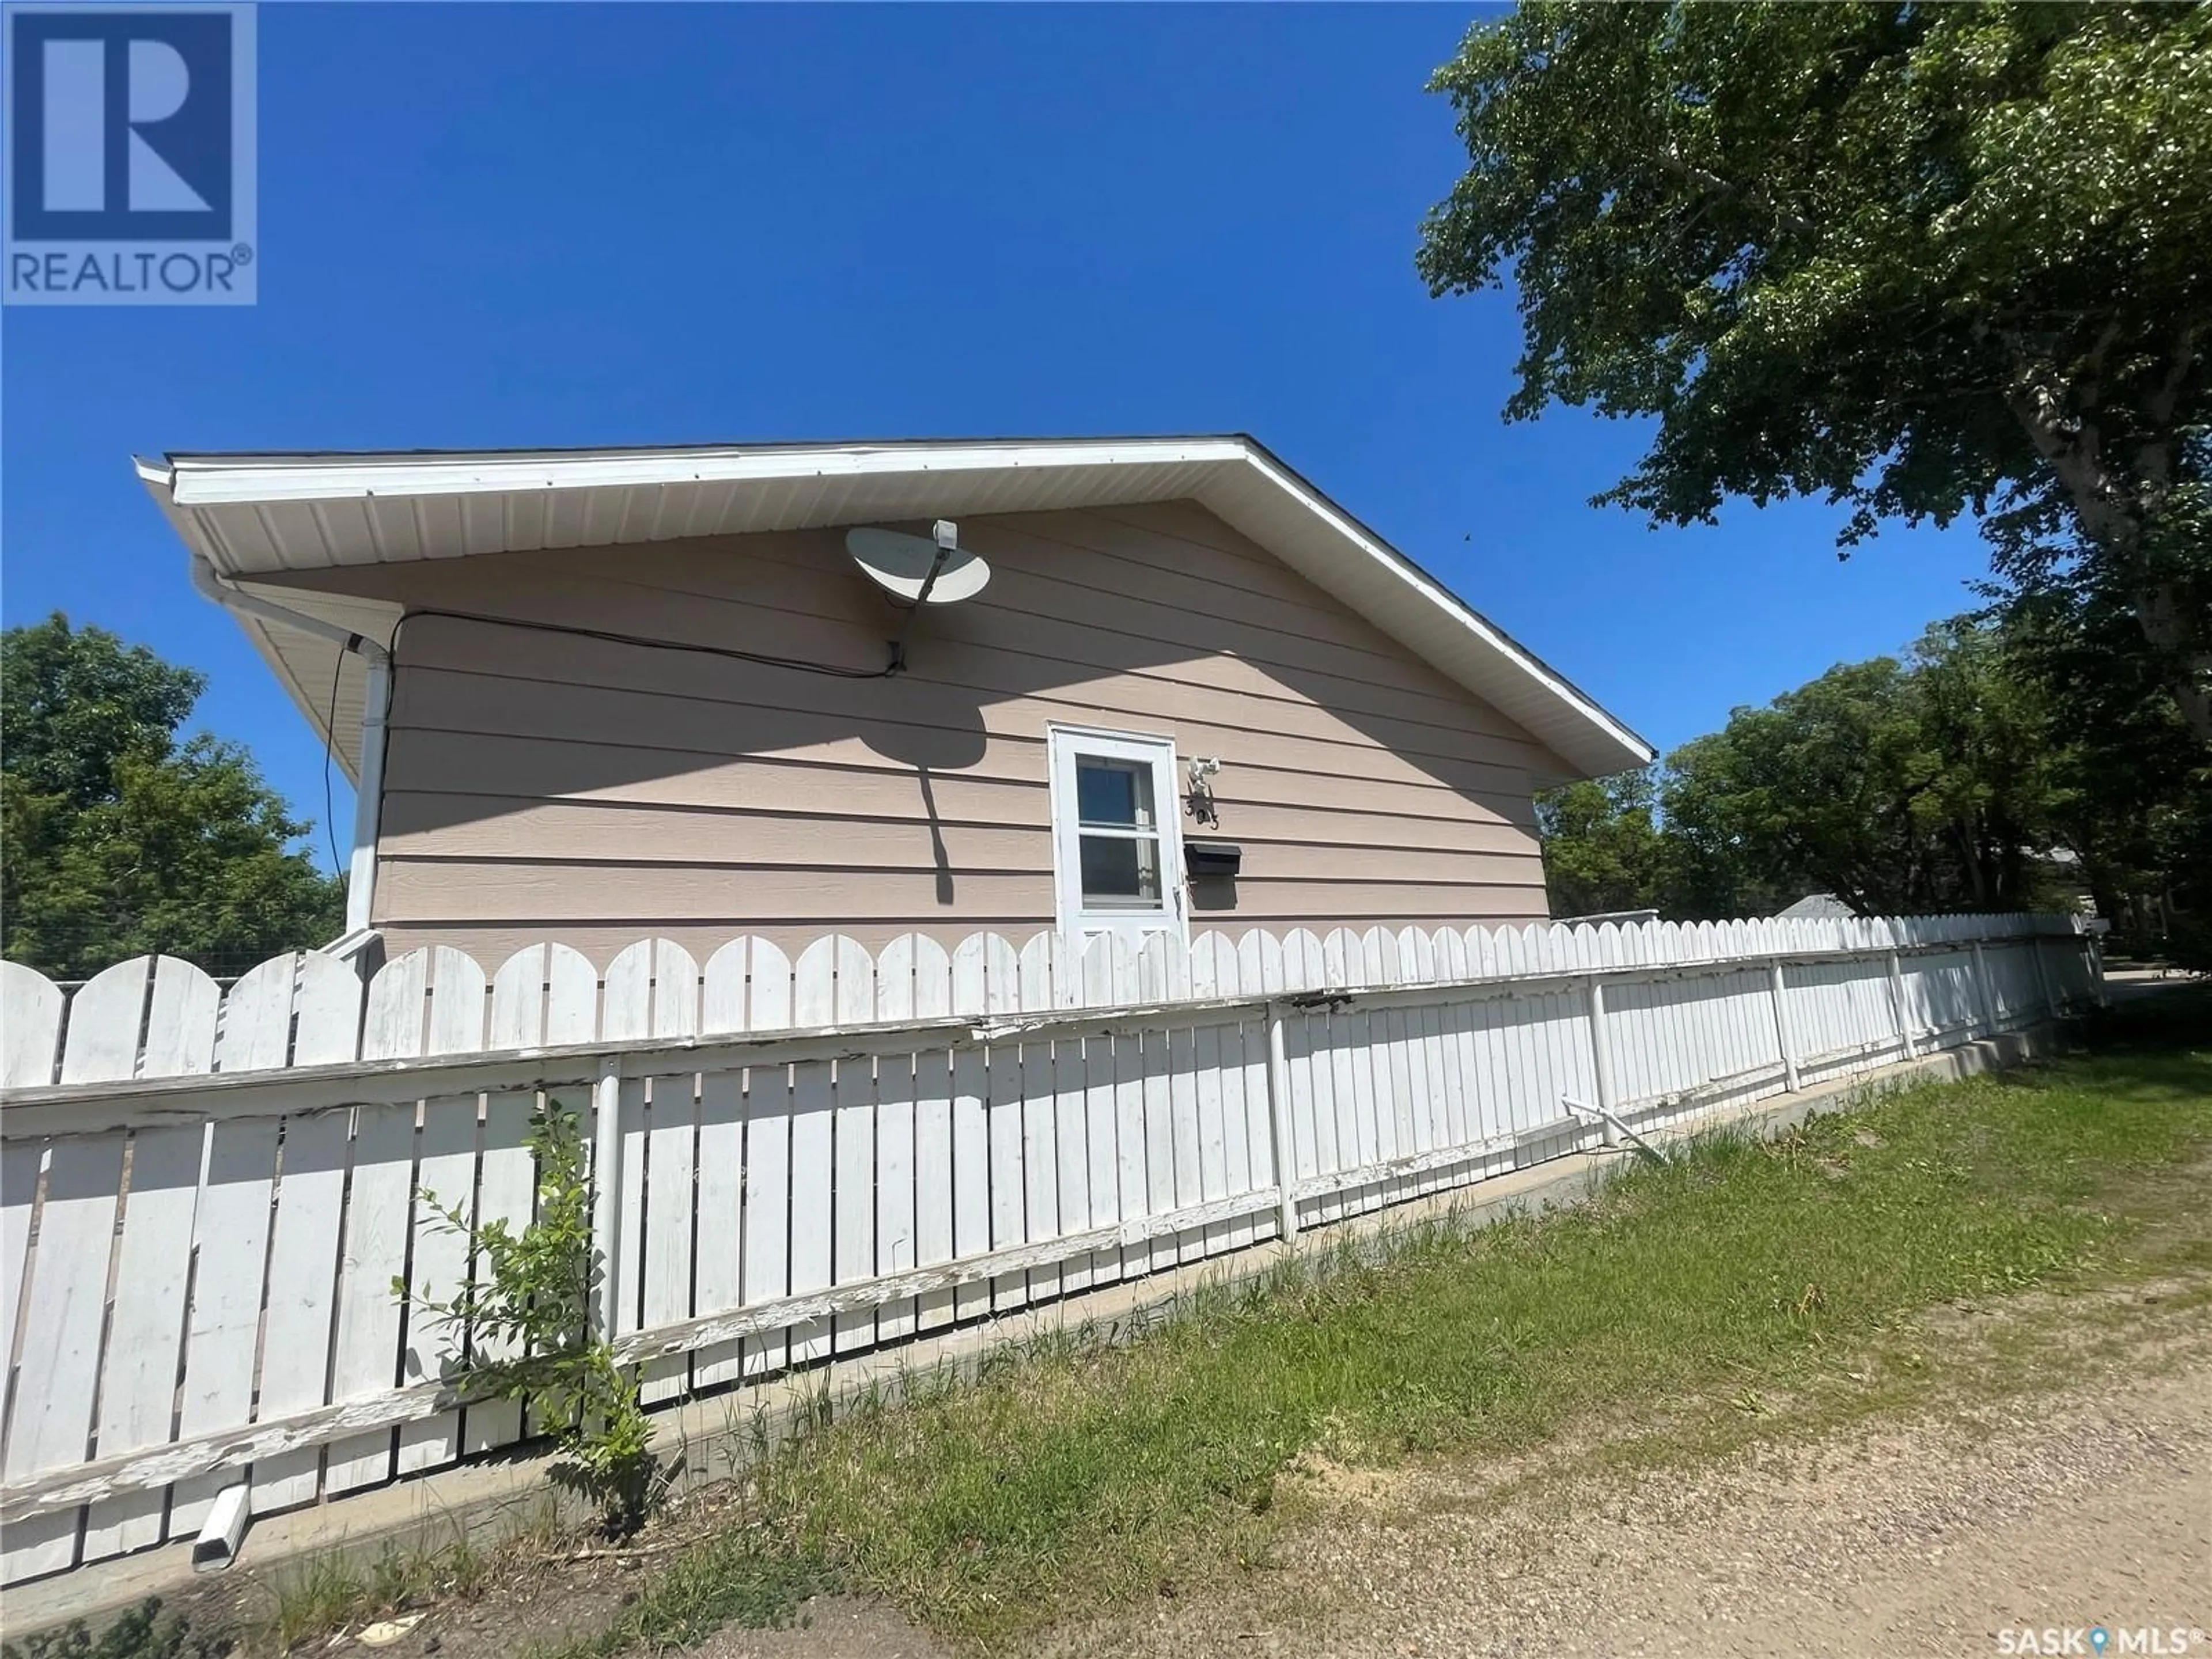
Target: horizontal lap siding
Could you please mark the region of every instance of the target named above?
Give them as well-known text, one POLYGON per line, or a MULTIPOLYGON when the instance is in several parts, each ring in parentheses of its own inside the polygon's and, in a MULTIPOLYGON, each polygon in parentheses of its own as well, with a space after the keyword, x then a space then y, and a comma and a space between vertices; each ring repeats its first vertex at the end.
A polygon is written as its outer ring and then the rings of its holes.
MULTIPOLYGON (((1230 584, 1105 557, 1071 537, 1134 545, 1138 532, 1081 514, 967 521, 963 538, 993 559, 992 585, 974 602, 932 611, 929 629, 937 643, 964 646, 957 675, 930 668, 927 675, 999 692, 1081 680, 1122 671, 1178 684, 1434 725, 1449 732, 1489 734, 1540 754, 1522 732, 1278 564, 1273 567, 1310 601, 1255 617, 1255 599, 1230 584)), ((672 639, 726 643, 729 630, 773 620, 780 654, 832 659, 872 669, 882 661, 878 635, 899 614, 854 574, 834 531, 661 545, 514 555, 442 562, 430 579, 422 565, 332 573, 340 583, 418 593, 434 583, 442 605, 603 627, 609 606, 654 606, 655 631, 672 639)), ((1252 567, 1196 543, 1176 543, 1192 564, 1252 567)))
MULTIPOLYGON (((644 757, 635 743, 399 728, 392 732, 387 750, 386 791, 588 800, 708 809, 793 809, 794 803, 823 800, 823 771, 835 772, 838 793, 824 809, 835 817, 887 812, 918 817, 921 780, 912 764, 867 750, 831 762, 793 756, 750 756, 727 744, 719 750, 656 746, 644 757)), ((1316 837, 1340 845, 1408 844, 1398 826, 1458 824, 1534 833, 1531 805, 1526 794, 1444 789, 1427 783, 1404 785, 1249 767, 1213 780, 1223 810, 1276 806, 1360 814, 1364 822, 1335 830, 1316 825, 1316 837), (1395 826, 1387 836, 1372 833, 1377 820, 1395 826)), ((971 767, 928 775, 939 817, 1030 825, 1040 823, 1030 793, 1044 785, 1042 737, 1031 743, 992 744, 971 767)))
MULTIPOLYGON (((559 672, 554 664, 506 654, 513 635, 482 639, 491 629, 441 620, 437 625, 454 648, 476 647, 477 665, 462 672, 414 664, 404 666, 395 686, 392 719, 397 726, 626 744, 641 750, 715 751, 861 765, 878 760, 951 771, 973 765, 990 743, 1024 744, 1036 750, 1035 772, 1042 779, 1048 723, 1109 725, 1175 734, 1179 755, 1218 754, 1224 762, 1276 772, 1424 787, 1448 793, 1500 792, 1528 776, 1526 768, 1503 762, 1397 750, 1360 738, 1348 726, 1334 739, 1295 737, 1155 714, 1139 714, 1083 696, 1084 687, 1061 688, 1051 697, 979 705, 947 688, 902 680, 860 682, 808 677, 804 708, 712 698, 699 690, 626 689, 611 684, 614 672, 581 663, 569 683, 532 676, 559 672)), ((672 681, 709 682, 721 665, 694 655, 670 672, 672 681)), ((658 671, 661 659, 636 647, 606 647, 629 654, 632 674, 658 671)), ((777 673, 735 663, 740 672, 777 673)))
MULTIPOLYGON (((1046 731, 1049 721, 1173 736, 1179 757, 1218 755, 1218 828, 1184 828, 1245 848, 1242 878, 1198 894, 1194 924, 1231 927, 1525 919, 1546 913, 1528 799, 1530 773, 1559 769, 1543 747, 1199 508, 1173 506, 970 520, 962 533, 994 563, 982 596, 917 620, 904 678, 860 680, 471 620, 411 616, 398 640, 376 915, 392 950, 448 942, 489 960, 550 936, 601 957, 647 932, 705 946, 742 931, 804 941, 832 927, 873 943, 915 927, 952 938, 986 926, 1030 931, 1053 920, 1046 731)), ((835 531, 346 569, 307 583, 406 604, 873 668, 902 617, 850 569, 835 531)))
MULTIPOLYGON (((915 785, 907 778, 882 791, 856 789, 852 812, 808 817, 781 810, 757 791, 752 808, 692 806, 587 799, 544 800, 492 794, 395 793, 386 796, 382 845, 388 856, 538 859, 548 845, 586 860, 899 867, 934 862, 930 823, 917 815, 915 785)), ((1238 802, 1235 809, 1243 847, 1358 845, 1364 873, 1400 878, 1433 878, 1438 853, 1534 857, 1524 831, 1510 825, 1465 819, 1417 817, 1238 802)), ((1034 790, 957 792, 940 784, 936 790, 945 862, 959 868, 1050 871, 1050 828, 1042 823, 1006 821, 992 814, 1008 799, 1025 817, 1035 804, 1034 790)))
MULTIPOLYGON (((985 627, 1030 629, 1024 618, 972 613, 964 606, 930 612, 927 640, 916 629, 908 646, 913 672, 898 679, 899 697, 886 700, 882 679, 811 675, 807 708, 848 720, 957 726, 971 722, 978 707, 1012 717, 1027 708, 1079 702, 1133 718, 1175 720, 1237 732, 1262 731, 1299 740, 1384 747, 1428 759, 1475 761, 1524 772, 1550 758, 1533 741, 1440 722, 1426 703, 1406 700, 1396 713, 1346 710, 1313 702, 1300 691, 1306 677, 1270 684, 1258 663, 1240 662, 1242 686, 1198 686, 1147 665, 1119 672, 1067 657, 1010 652, 964 637, 985 627)), ((557 656, 544 652, 545 635, 427 616, 408 623, 416 660, 611 689, 647 690, 737 707, 789 708, 793 670, 690 652, 663 653, 647 685, 641 683, 635 645, 573 635, 562 638, 557 656), (484 661, 435 636, 471 628, 493 655, 484 661)), ((882 666, 885 636, 902 621, 896 612, 838 627, 804 629, 783 615, 757 606, 715 607, 687 594, 684 615, 655 631, 674 641, 716 647, 737 638, 773 641, 775 655, 864 671, 882 666)), ((544 586, 531 596, 537 619, 565 626, 601 629, 610 604, 635 603, 636 586, 626 584, 611 597, 556 604, 544 586)), ((1153 641, 1153 656, 1188 647, 1153 641)), ((1067 604, 1088 602, 1070 591, 1067 604)))

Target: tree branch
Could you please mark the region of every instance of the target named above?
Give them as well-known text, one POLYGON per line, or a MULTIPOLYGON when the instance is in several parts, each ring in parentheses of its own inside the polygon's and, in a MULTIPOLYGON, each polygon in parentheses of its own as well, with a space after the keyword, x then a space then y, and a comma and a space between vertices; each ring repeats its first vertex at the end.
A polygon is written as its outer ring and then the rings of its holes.
POLYGON ((2130 565, 2139 527, 2114 495, 2110 477, 2101 460, 2096 428, 2077 418, 2069 418, 2053 390, 2031 372, 2025 374, 2006 394, 2006 401, 2038 451, 2051 465, 2069 494, 2085 534, 2130 565))
POLYGON ((1680 179, 1723 197, 1739 198, 1771 216, 1783 228, 1800 235, 1809 235, 1814 228, 1809 222, 1778 204, 1755 187, 1735 185, 1707 170, 1685 161, 1670 144, 1656 147, 1652 154, 1663 167, 1680 179))
POLYGON ((2098 406, 2102 398, 2102 376, 2108 353, 2119 337, 2121 325, 2115 318, 2106 325, 2084 359, 2084 373, 2080 381, 2075 400, 2076 406, 2085 412, 2098 406))
POLYGON ((2183 327, 2165 377, 2159 387, 2146 402, 2146 412, 2154 422, 2162 427, 2171 422, 2177 409, 2179 394, 2191 371, 2198 363, 2197 346, 2200 331, 2198 323, 2192 321, 2183 327))

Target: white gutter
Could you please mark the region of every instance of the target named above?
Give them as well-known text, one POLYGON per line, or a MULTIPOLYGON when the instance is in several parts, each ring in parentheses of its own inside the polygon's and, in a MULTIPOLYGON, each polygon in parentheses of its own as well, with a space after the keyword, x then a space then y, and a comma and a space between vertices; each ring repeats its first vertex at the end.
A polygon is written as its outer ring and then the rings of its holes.
POLYGON ((369 930, 375 876, 391 677, 390 653, 378 646, 373 657, 365 653, 367 677, 357 772, 356 823, 349 878, 346 930, 349 939, 369 930))
MULTIPOLYGON (((1604 1126, 1609 1135, 1615 1134, 1626 1139, 1638 1152, 1653 1163, 1663 1165, 1667 1160, 1664 1154, 1626 1123, 1612 1110, 1604 1107, 1594 1106, 1562 1096, 1560 1103, 1570 1116, 1581 1122, 1595 1118, 1604 1126)), ((1617 1146, 1617 1142, 1608 1138, 1607 1146, 1617 1146)))
POLYGON ((192 585, 203 596, 236 614, 331 641, 364 659, 367 678, 357 771, 356 820, 349 871, 345 933, 334 948, 339 956, 352 956, 369 942, 389 698, 391 657, 385 646, 341 626, 246 592, 221 576, 204 556, 195 553, 189 561, 192 585))
POLYGON ((204 556, 194 553, 190 561, 192 586, 204 597, 230 611, 329 640, 362 656, 371 665, 389 661, 389 652, 377 642, 331 622, 287 607, 244 590, 218 574, 204 556))
POLYGON ((342 961, 352 961, 380 939, 380 930, 371 927, 351 928, 344 934, 327 945, 316 948, 318 953, 342 961))
POLYGON ((172 456, 166 475, 174 503, 181 507, 385 497, 712 483, 742 483, 1010 469, 1097 468, 1180 463, 1243 462, 1253 459, 1251 441, 1241 436, 1196 437, 682 447, 644 450, 172 456))

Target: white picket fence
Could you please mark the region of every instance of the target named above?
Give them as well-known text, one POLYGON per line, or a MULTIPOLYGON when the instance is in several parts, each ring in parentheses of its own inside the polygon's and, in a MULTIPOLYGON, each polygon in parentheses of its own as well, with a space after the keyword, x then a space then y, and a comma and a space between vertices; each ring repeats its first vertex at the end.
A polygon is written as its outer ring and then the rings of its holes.
POLYGON ((11 1583, 194 1534, 216 1491, 249 1476, 257 1513, 331 1498, 512 1444, 526 1432, 516 1407, 458 1395, 454 1334, 404 1312, 392 1280, 449 1295, 473 1265, 420 1199, 423 1188, 483 1218, 527 1220, 535 1190, 525 1129, 541 1097, 577 1110, 594 1141, 595 1231, 608 1265, 605 1318, 653 1404, 1226 1251, 1596 1144, 1577 1108, 1602 1108, 1632 1127, 1667 1123, 2039 1018, 2094 990, 2092 953, 2069 918, 1984 917, 1273 934, 1153 942, 896 939, 874 957, 850 939, 821 939, 793 960, 764 939, 735 939, 702 965, 672 941, 641 940, 599 975, 564 946, 532 947, 492 972, 449 948, 400 957, 369 981, 312 952, 264 963, 223 994, 195 968, 167 957, 119 963, 69 997, 27 969, 0 963, 0 1317, 10 1368, 0 1469, 1 1579, 11 1583))

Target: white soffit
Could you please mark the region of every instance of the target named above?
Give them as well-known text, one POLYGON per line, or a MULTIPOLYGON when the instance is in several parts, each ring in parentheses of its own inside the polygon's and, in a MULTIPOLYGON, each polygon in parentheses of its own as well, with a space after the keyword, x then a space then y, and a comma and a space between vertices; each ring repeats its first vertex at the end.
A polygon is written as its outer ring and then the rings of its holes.
MULTIPOLYGON (((1644 740, 1247 436, 1217 437, 966 441, 535 452, 171 455, 166 464, 139 463, 141 477, 190 547, 234 580, 343 566, 543 549, 601 546, 876 522, 1194 500, 1531 732, 1584 776, 1643 765, 1654 753, 1644 740)), ((334 668, 340 679, 339 746, 349 746, 345 673, 329 642, 252 623, 248 631, 321 731, 334 668)), ((321 613, 324 597, 282 587, 283 603, 321 613)))

